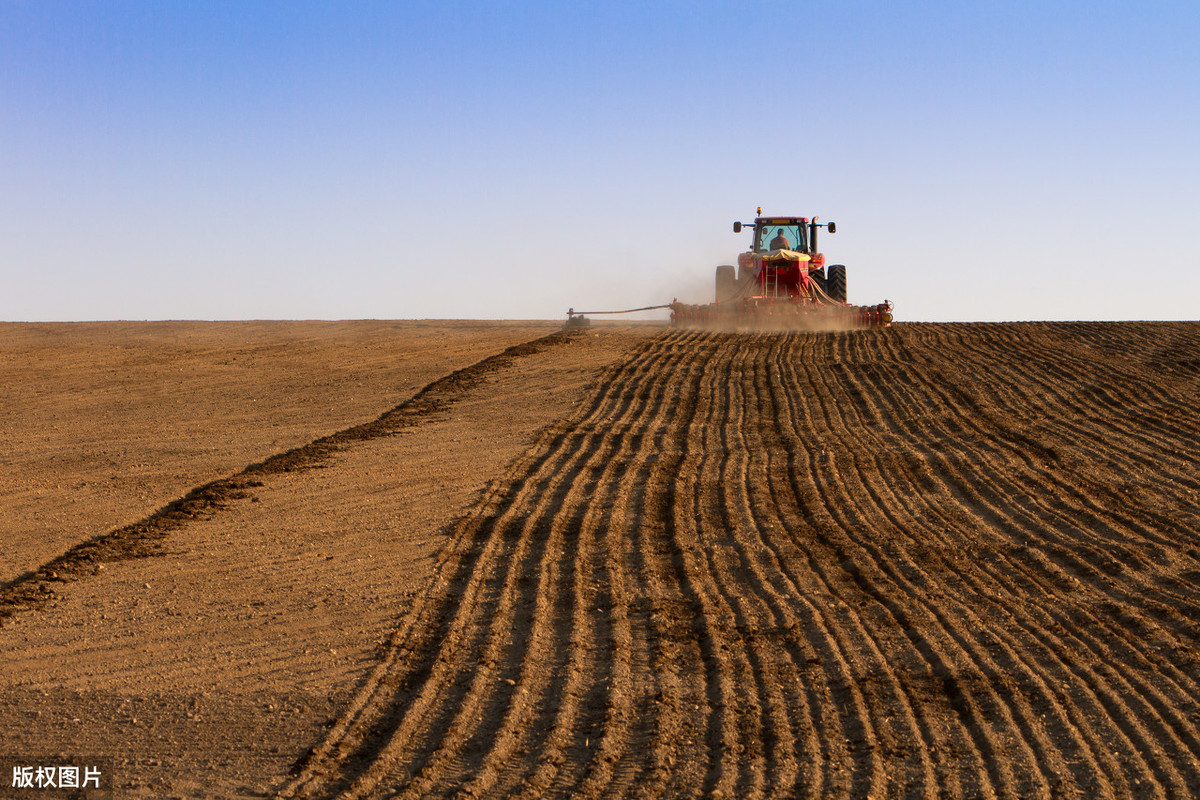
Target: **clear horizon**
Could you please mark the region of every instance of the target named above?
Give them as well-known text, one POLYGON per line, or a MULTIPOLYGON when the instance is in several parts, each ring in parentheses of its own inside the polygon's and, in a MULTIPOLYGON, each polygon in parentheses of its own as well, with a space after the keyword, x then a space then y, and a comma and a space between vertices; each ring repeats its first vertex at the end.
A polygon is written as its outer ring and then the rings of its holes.
POLYGON ((555 319, 574 308, 617 308, 710 299, 715 265, 732 262, 749 241, 730 224, 763 213, 814 216, 839 223, 820 243, 829 261, 848 265, 851 302, 894 301, 898 321, 1195 319, 1200 285, 1200 156, 1200 7, 1190 3, 845 3, 438 4, 43 2, 0 2, 0 203, 1 319, 11 321, 135 319, 555 319))

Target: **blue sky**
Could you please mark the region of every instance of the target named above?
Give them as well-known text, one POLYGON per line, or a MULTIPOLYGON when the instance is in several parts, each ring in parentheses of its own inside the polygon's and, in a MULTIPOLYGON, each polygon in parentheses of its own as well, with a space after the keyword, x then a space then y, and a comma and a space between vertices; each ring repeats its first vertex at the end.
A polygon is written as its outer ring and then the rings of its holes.
POLYGON ((715 265, 733 261, 748 242, 730 223, 764 213, 814 215, 839 224, 821 243, 829 261, 848 265, 851 302, 893 301, 902 320, 1200 319, 1200 5, 1193 2, 482 3, 80 2, 0 1, 0 320, 324 318, 556 318, 569 306, 615 308, 710 298, 715 265))

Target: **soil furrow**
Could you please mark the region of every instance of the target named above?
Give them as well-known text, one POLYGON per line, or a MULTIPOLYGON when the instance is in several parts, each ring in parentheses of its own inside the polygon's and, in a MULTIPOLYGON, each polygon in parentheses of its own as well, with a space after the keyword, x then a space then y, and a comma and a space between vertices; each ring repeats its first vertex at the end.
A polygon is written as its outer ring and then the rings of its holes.
MULTIPOLYGON (((921 636, 910 639, 927 664, 931 673, 942 680, 952 707, 959 716, 982 765, 984 785, 1003 796, 1021 796, 1044 790, 1044 781, 1036 766, 1036 760, 1025 739, 1009 733, 1024 711, 989 681, 976 679, 974 673, 999 674, 994 662, 976 647, 968 634, 940 609, 924 609, 932 612, 921 636), (1010 738, 1018 749, 998 757, 1010 738)), ((896 577, 887 558, 874 547, 870 538, 860 538, 856 532, 874 528, 867 515, 870 509, 855 501, 863 494, 856 484, 852 454, 861 440, 851 432, 864 429, 855 416, 854 405, 825 404, 833 454, 812 470, 836 526, 827 533, 830 556, 860 593, 887 611, 901 630, 914 631, 919 628, 904 607, 921 598, 896 577)), ((839 370, 830 369, 828 364, 804 365, 807 382, 825 384, 826 390, 818 394, 823 399, 846 394, 839 370)), ((835 349, 840 343, 828 339, 823 344, 835 349)), ((835 350, 826 356, 832 361, 835 350)))
POLYGON ((765 792, 768 776, 784 776, 793 771, 791 755, 781 756, 777 749, 792 739, 778 688, 781 682, 772 662, 775 646, 754 633, 779 630, 783 621, 777 609, 768 604, 760 583, 747 580, 755 575, 748 567, 741 541, 752 529, 738 525, 730 515, 727 494, 732 459, 745 456, 745 448, 730 451, 729 428, 744 425, 740 387, 753 347, 723 348, 717 371, 711 361, 709 371, 717 376, 706 397, 710 411, 700 432, 704 456, 698 464, 702 519, 715 521, 715 529, 701 539, 706 569, 710 574, 723 612, 733 620, 733 629, 724 631, 728 640, 721 646, 730 650, 736 645, 739 651, 739 684, 753 687, 738 704, 735 711, 743 749, 743 781, 737 788, 738 797, 760 797, 765 792))
MULTIPOLYGON (((1096 779, 1094 745, 1075 723, 1068 721, 1069 708, 1057 702, 1038 664, 1031 661, 1021 644, 1004 635, 1006 626, 989 626, 987 619, 1004 612, 1004 606, 990 599, 1003 592, 1003 584, 992 580, 981 583, 974 570, 956 569, 956 578, 969 586, 970 594, 958 593, 948 581, 935 579, 919 563, 924 560, 931 567, 941 560, 922 541, 942 541, 948 549, 955 545, 944 533, 946 526, 953 530, 957 522, 940 514, 933 526, 929 524, 930 509, 912 499, 921 496, 910 476, 895 471, 876 454, 871 454, 872 466, 857 470, 860 475, 879 476, 879 480, 864 480, 864 490, 875 501, 870 505, 887 519, 883 526, 893 528, 908 541, 902 546, 888 551, 885 563, 896 563, 903 578, 896 582, 909 583, 908 591, 915 597, 936 597, 942 607, 948 605, 945 598, 955 597, 958 610, 967 619, 970 629, 978 631, 974 636, 997 663, 997 675, 1009 675, 1029 694, 1034 708, 1047 709, 1061 720, 1062 728, 1051 744, 1040 723, 1032 719, 1027 706, 1022 712, 1024 734, 1038 751, 1040 760, 1049 760, 1051 775, 1069 769, 1074 773, 1075 786, 1089 786, 1096 779), (925 558, 915 559, 909 553, 920 553, 925 558), (972 607, 981 609, 986 616, 981 617, 972 607)), ((870 383, 859 383, 851 374, 849 379, 857 384, 875 416, 880 416, 870 383)), ((966 531, 955 533, 961 537, 966 531)))
MULTIPOLYGON (((1125 374, 1096 375, 1094 363, 1080 358, 1069 358, 1054 347, 1039 351, 1035 368, 1017 354, 1006 354, 982 341, 973 343, 965 357, 996 375, 995 383, 1022 387, 1021 393, 1007 405, 1044 418, 1047 432, 1063 431, 1055 443, 1045 448, 1031 442, 1035 449, 1050 453, 1050 464, 1059 467, 1056 455, 1066 440, 1074 443, 1086 460, 1076 461, 1077 467, 1093 474, 1100 468, 1151 479, 1138 481, 1140 493, 1159 485, 1162 496, 1157 503, 1143 505, 1142 512, 1150 515, 1153 527, 1171 531, 1169 520, 1156 510, 1161 501, 1193 497, 1200 486, 1192 468, 1200 447, 1200 429, 1188 399, 1154 399, 1154 382, 1140 381, 1137 394, 1116 400, 1102 396, 1106 388, 1131 382, 1125 374), (1080 392, 1080 375, 1087 376, 1087 389, 1080 392), (1057 413, 1037 412, 1038 408, 1055 408, 1057 413), (1169 426, 1158 422, 1160 416, 1172 420, 1169 426), (1113 448, 1113 436, 1126 440, 1113 448)), ((1196 520, 1198 508, 1194 501, 1180 508, 1196 520)), ((1111 505, 1118 510, 1129 503, 1124 496, 1111 505)), ((1092 479, 1087 490, 1094 493, 1097 482, 1092 479)), ((1144 525, 1138 533, 1149 535, 1144 525)))
MULTIPOLYGON (((644 433, 645 405, 626 404, 620 417, 607 417, 605 426, 593 426, 589 444, 577 447, 587 453, 580 465, 550 462, 541 469, 563 482, 561 496, 541 494, 531 499, 529 507, 517 506, 514 515, 525 519, 523 533, 532 530, 535 539, 545 539, 542 560, 535 569, 520 570, 516 584, 536 587, 528 621, 513 622, 507 601, 488 621, 494 646, 509 638, 529 642, 524 648, 518 640, 503 657, 496 649, 483 655, 483 664, 505 663, 498 680, 515 682, 517 698, 510 702, 500 691, 493 702, 507 710, 500 725, 475 731, 474 738, 493 740, 491 759, 502 764, 518 742, 508 730, 537 731, 536 736, 551 732, 542 744, 528 739, 520 743, 527 752, 538 752, 546 765, 564 762, 563 750, 573 745, 581 731, 585 741, 595 735, 596 724, 581 722, 582 708, 604 705, 600 696, 589 702, 588 695, 603 691, 610 677, 605 671, 607 662, 593 663, 602 671, 590 673, 583 665, 589 651, 610 649, 609 633, 592 635, 605 641, 589 641, 588 629, 608 626, 608 617, 591 614, 581 593, 592 583, 587 543, 599 526, 604 525, 624 467, 644 433), (545 720, 534 720, 531 715, 536 707, 544 710, 545 720), (562 571, 560 565, 573 564, 575 571, 562 571)), ((470 721, 477 714, 474 705, 466 702, 459 716, 470 721)), ((491 675, 475 680, 482 692, 489 693, 492 687, 491 675)), ((456 749, 449 740, 438 749, 443 759, 453 754, 456 749)), ((535 787, 548 777, 544 771, 531 780, 535 787)), ((468 788, 487 789, 487 784, 468 784, 468 788)), ((648 402, 652 409, 658 402, 651 397, 648 402)))
MULTIPOLYGON (((636 377, 650 358, 638 359, 633 369, 621 371, 635 380, 628 384, 620 375, 611 382, 612 391, 605 392, 611 399, 583 418, 579 427, 586 432, 561 449, 557 458, 546 461, 532 475, 537 490, 517 496, 508 511, 509 525, 520 525, 519 539, 533 538, 547 557, 537 568, 529 568, 515 572, 515 583, 537 587, 527 624, 541 625, 553 612, 552 607, 570 594, 547 577, 546 572, 556 572, 561 554, 545 547, 548 535, 560 539, 563 534, 560 516, 563 509, 576 514, 581 494, 587 489, 577 481, 579 476, 588 474, 611 453, 611 449, 621 438, 622 426, 630 424, 627 419, 641 407, 636 394, 636 377)), ((511 636, 516 650, 508 655, 507 663, 514 666, 521 678, 500 676, 501 681, 513 680, 520 686, 533 685, 522 670, 533 670, 544 676, 553 676, 554 684, 546 684, 543 706, 552 717, 564 711, 570 713, 576 708, 575 697, 568 694, 563 708, 558 708, 567 669, 566 655, 524 626, 512 631, 509 620, 502 620, 501 624, 487 629, 494 642, 511 636), (530 654, 520 646, 522 642, 536 642, 543 645, 541 652, 530 654), (558 662, 548 671, 544 659, 558 662)), ((561 751, 562 743, 549 738, 541 748, 536 742, 529 743, 528 751, 539 754, 543 765, 557 771, 556 765, 564 761, 561 751)), ((484 625, 484 619, 494 622, 488 605, 468 608, 464 614, 467 624, 484 625)), ((445 760, 456 753, 453 742, 442 742, 435 750, 438 759, 445 760)), ((434 774, 411 783, 416 790, 427 793, 437 782, 434 774)), ((471 720, 473 706, 467 703, 464 708, 453 709, 460 719, 471 720)), ((525 729, 535 736, 545 736, 547 729, 538 725, 525 729)), ((499 535, 512 538, 508 528, 500 526, 499 535)), ((544 770, 532 780, 535 787, 545 775, 544 770)), ((482 691, 489 689, 491 683, 485 676, 482 691)))
POLYGON ((725 455, 716 478, 721 505, 719 516, 738 557, 725 571, 732 575, 743 574, 749 579, 767 620, 759 631, 746 631, 762 652, 761 660, 768 665, 770 679, 763 688, 768 700, 762 726, 768 731, 767 743, 775 751, 769 759, 769 793, 776 795, 792 792, 819 795, 822 776, 810 766, 814 755, 824 755, 819 729, 819 712, 808 703, 807 692, 785 692, 788 686, 804 685, 811 651, 803 646, 803 621, 795 605, 811 616, 814 610, 787 579, 788 571, 780 562, 771 539, 761 534, 779 523, 778 516, 757 514, 756 488, 766 484, 761 458, 753 456, 763 452, 754 423, 761 414, 764 368, 780 351, 779 338, 772 337, 769 354, 762 354, 761 341, 739 349, 756 357, 749 363, 740 358, 736 372, 727 383, 730 410, 721 425, 717 449, 725 455))
MULTIPOLYGON (((482 582, 482 574, 475 574, 476 556, 485 544, 504 545, 503 539, 492 538, 496 514, 540 490, 531 479, 546 462, 577 452, 572 446, 581 435, 569 425, 551 427, 544 438, 511 468, 506 478, 494 482, 481 503, 459 523, 458 530, 441 558, 442 564, 424 595, 392 641, 387 658, 375 669, 359 696, 312 759, 320 768, 305 766, 297 780, 284 787, 283 795, 305 791, 327 771, 322 761, 330 756, 337 760, 331 770, 337 782, 325 790, 335 795, 345 790, 354 776, 346 764, 376 765, 384 730, 396 730, 403 710, 413 713, 416 703, 401 701, 410 680, 421 687, 429 683, 429 676, 438 666, 453 661, 440 649, 447 640, 453 614, 461 612, 467 604, 459 601, 482 582), (355 752, 364 745, 366 752, 355 752)), ((630 398, 603 389, 607 382, 602 380, 600 389, 579 416, 584 419, 602 418, 614 408, 629 408, 630 398)), ((636 353, 627 364, 614 367, 612 372, 639 368, 636 353)))
MULTIPOLYGON (((677 446, 670 451, 678 466, 658 495, 664 535, 660 543, 660 564, 677 581, 681 603, 672 616, 680 634, 692 639, 699 652, 702 672, 693 678, 703 678, 703 733, 708 752, 708 768, 699 787, 703 795, 737 797, 748 779, 742 764, 747 745, 741 720, 751 723, 758 709, 757 700, 746 688, 753 680, 743 642, 729 635, 737 623, 720 593, 699 546, 703 491, 701 466, 705 457, 702 442, 704 430, 712 422, 714 386, 726 372, 719 346, 711 337, 704 344, 711 349, 702 367, 696 364, 692 390, 681 404, 686 417, 677 446)), ((684 785, 683 789, 695 792, 697 787, 684 785)))
MULTIPOLYGON (((993 523, 1002 529, 1012 529, 1021 530, 1020 525, 1000 511, 1001 507, 993 500, 986 499, 974 487, 990 486, 1003 483, 998 474, 988 472, 965 477, 959 481, 959 492, 969 499, 967 504, 968 510, 988 509, 995 517, 993 523)), ((1135 738, 1141 739, 1145 734, 1141 726, 1142 715, 1130 711, 1115 698, 1127 696, 1129 692, 1127 687, 1127 691, 1113 693, 1109 690, 1099 690, 1100 697, 1112 697, 1110 708, 1124 709, 1115 721, 1127 720, 1121 725, 1134 732, 1135 738)), ((1076 637, 1084 636, 1083 631, 1092 626, 1103 626, 1103 622, 1096 619, 1087 619, 1086 612, 1075 614, 1068 623, 1076 633, 1076 637), (1087 625, 1079 625, 1086 619, 1087 625)), ((1159 722, 1165 741, 1177 745, 1175 733, 1169 728, 1182 726, 1188 737, 1192 736, 1189 723, 1177 717, 1174 724, 1159 722)), ((946 473, 955 474, 955 468, 962 467, 972 460, 964 455, 964 457, 941 463, 940 466, 946 473)), ((1160 775, 1166 776, 1166 780, 1177 781, 1178 777, 1175 767, 1163 762, 1160 775)), ((1048 585, 1038 585, 1040 589, 1051 596, 1055 594, 1055 588, 1048 585)), ((1148 751, 1155 751, 1156 747, 1149 745, 1143 738, 1141 747, 1148 751)), ((1038 530, 1037 523, 1032 526, 1024 529, 1032 532, 1038 530)), ((1122 632, 1109 629, 1119 639, 1122 632)), ((1093 675, 1085 680, 1095 680, 1093 675)))
MULTIPOLYGON (((835 606, 850 611, 842 620, 832 619, 814 607, 815 612, 826 618, 823 624, 829 631, 840 631, 838 649, 844 670, 850 675, 869 674, 872 680, 864 685, 862 698, 863 710, 871 717, 869 729, 863 724, 863 732, 848 731, 850 748, 855 754, 855 780, 863 784, 867 795, 880 792, 885 779, 891 792, 935 792, 933 772, 923 747, 917 754, 920 763, 906 770, 899 767, 905 748, 899 743, 913 736, 922 741, 929 735, 916 720, 902 686, 891 667, 878 635, 828 577, 830 569, 817 564, 815 551, 811 544, 804 544, 803 556, 818 580, 816 591, 835 600, 835 606), (888 708, 882 717, 869 709, 888 708), (885 777, 883 758, 892 761, 885 777), (855 624, 846 628, 846 618, 855 624), (896 724, 895 716, 904 720, 896 724)), ((756 427, 753 451, 759 455, 761 478, 753 489, 766 521, 780 521, 783 529, 799 532, 810 528, 811 514, 801 515, 801 502, 791 482, 802 450, 810 456, 823 434, 805 438, 793 423, 797 410, 791 401, 790 380, 783 392, 772 391, 778 387, 772 375, 786 376, 794 340, 785 340, 774 352, 759 377, 759 418, 774 421, 773 427, 756 427), (762 434, 770 431, 773 435, 766 439, 762 434)), ((787 579, 792 594, 808 595, 798 587, 813 579, 797 573, 790 565, 797 557, 785 552, 785 540, 777 536, 763 539, 763 552, 772 552, 774 569, 787 579)), ((764 524, 766 530, 774 531, 778 525, 764 524)))
MULTIPOLYGON (((1018 505, 1010 504, 1007 509, 1013 513, 999 520, 1000 527, 1008 527, 1018 530, 1035 531, 1048 522, 1055 522, 1054 531, 1065 532, 1082 529, 1076 528, 1073 520, 1065 515, 1049 511, 1046 505, 1041 506, 1045 511, 1039 516, 1032 516, 1018 505)), ((1136 577, 1113 586, 1113 581, 1110 576, 1105 576, 1109 585, 1102 595, 1095 598, 1098 603, 1115 603, 1127 608, 1145 607, 1149 605, 1144 597, 1139 595, 1134 584, 1136 577), (1119 589, 1124 584, 1131 584, 1129 589, 1119 589)), ((1009 483, 1007 477, 997 477, 987 480, 972 477, 963 481, 963 486, 993 486, 1001 497, 1005 488, 1014 492, 1019 484, 1015 482, 1009 483)), ((1194 689, 1193 682, 1181 674, 1176 674, 1175 678, 1183 681, 1181 696, 1190 696, 1194 689)), ((1053 552, 1061 552, 1060 558, 1068 560, 1075 557, 1069 547, 1049 548, 1053 552)), ((1000 500, 987 500, 986 505, 996 514, 1001 507, 1000 500)), ((1122 630, 1107 627, 1107 631, 1118 639, 1129 634, 1122 630)), ((1072 571, 1076 574, 1086 574, 1086 567, 1078 567, 1072 571)), ((1136 639, 1130 639, 1131 644, 1146 637, 1140 630, 1136 639)), ((1151 622, 1141 625, 1143 630, 1156 628, 1151 622)), ((1094 528, 1105 524, 1105 520, 1096 520, 1094 528)), ((1103 620, 1095 620, 1095 625, 1104 626, 1103 620)), ((967 463, 965 458, 955 462, 960 465, 967 463)), ((1186 735, 1190 737, 1194 735, 1189 729, 1186 735)), ((1132 560, 1127 557, 1121 561, 1132 560)), ((1191 608, 1184 608, 1187 613, 1191 608)))
MULTIPOLYGON (((542 764, 524 783, 537 793, 552 785, 565 786, 583 779, 583 774, 565 773, 560 764, 573 760, 584 771, 599 766, 601 774, 624 753, 633 687, 628 684, 631 637, 626 611, 628 602, 622 576, 610 573, 605 538, 619 532, 613 510, 630 488, 626 482, 636 472, 635 459, 645 459, 648 454, 641 445, 664 398, 664 386, 650 383, 648 393, 642 393, 635 381, 623 390, 645 401, 629 405, 608 429, 596 428, 598 437, 615 438, 610 451, 588 463, 591 479, 576 482, 575 493, 560 505, 552 505, 551 513, 578 517, 566 526, 567 541, 561 558, 572 552, 581 569, 574 587, 573 630, 566 631, 574 655, 564 667, 570 671, 558 710, 543 723, 549 733, 546 746, 538 751, 542 764), (601 642, 580 633, 602 625, 606 631, 601 642), (598 659, 599 671, 587 672, 581 664, 598 659), (566 757, 571 747, 587 755, 585 759, 566 757)), ((654 352, 655 361, 677 361, 680 355, 654 352)), ((533 653, 525 658, 526 663, 537 660, 533 653)))
MULTIPOLYGON (((622 524, 609 532, 610 537, 617 535, 631 542, 638 541, 638 522, 654 512, 648 505, 644 484, 660 473, 659 454, 664 443, 678 438, 686 419, 674 421, 659 419, 665 410, 678 405, 681 396, 673 390, 662 402, 642 408, 645 417, 654 419, 654 447, 644 449, 633 463, 626 485, 630 502, 623 507, 622 524)), ((614 786, 635 787, 642 796, 654 796, 662 792, 673 774, 677 756, 668 741, 670 734, 651 738, 652 750, 648 761, 626 759, 611 769, 604 759, 581 785, 571 788, 567 796, 604 796, 612 793, 614 786), (605 778, 624 772, 624 778, 606 785, 605 778)), ((630 715, 629 696, 637 696, 658 708, 668 706, 669 712, 643 717, 644 734, 651 730, 669 731, 687 718, 677 714, 679 703, 671 686, 661 686, 651 695, 651 687, 631 673, 624 676, 621 685, 614 690, 614 696, 625 696, 623 715, 630 715)), ((631 585, 656 586, 652 576, 633 565, 646 563, 646 559, 625 556, 622 563, 631 567, 631 585)), ((650 607, 670 607, 671 596, 660 591, 651 591, 650 607)), ((640 639, 649 642, 654 638, 646 628, 649 622, 646 613, 638 614, 642 629, 640 639)), ((601 748, 605 749, 615 738, 607 732, 601 748)), ((627 729, 620 731, 622 739, 628 739, 634 731, 627 729)), ((669 386, 671 381, 655 380, 654 386, 669 386)), ((634 598, 628 585, 622 591, 630 600, 634 598)), ((672 372, 681 369, 682 363, 669 365, 672 372)), ((671 583, 678 585, 678 578, 668 574, 671 583)), ((612 752, 609 761, 616 761, 617 752, 612 752)), ((648 541, 641 546, 655 546, 648 541)))
POLYGON ((891 330, 824 334, 666 332, 606 371, 574 416, 547 430, 453 531, 438 576, 402 624, 380 666, 293 787, 303 796, 738 797, 1054 797, 1185 796, 1200 791, 1200 550, 1194 542, 1196 419, 1173 420, 1195 404, 1200 372, 1189 367, 1200 333, 1196 326, 899 325, 891 330), (1155 349, 1122 361, 1124 341, 1157 336, 1155 349), (1145 496, 1127 499, 1120 489, 1134 472, 1145 496), (1158 364, 1172 377, 1156 384, 1158 364))

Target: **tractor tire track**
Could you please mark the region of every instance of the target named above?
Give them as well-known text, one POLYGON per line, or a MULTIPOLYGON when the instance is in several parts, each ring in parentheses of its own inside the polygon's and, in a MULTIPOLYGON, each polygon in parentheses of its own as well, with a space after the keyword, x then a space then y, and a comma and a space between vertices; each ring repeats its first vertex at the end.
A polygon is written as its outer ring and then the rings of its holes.
POLYGON ((455 527, 437 572, 352 704, 279 794, 286 797, 1167 797, 1200 795, 1200 501, 1194 467, 1200 460, 1198 325, 1174 324, 1031 323, 988 325, 914 325, 838 334, 666 332, 608 369, 575 416, 549 428, 455 527), (1143 493, 1125 491, 1133 475, 1143 493))

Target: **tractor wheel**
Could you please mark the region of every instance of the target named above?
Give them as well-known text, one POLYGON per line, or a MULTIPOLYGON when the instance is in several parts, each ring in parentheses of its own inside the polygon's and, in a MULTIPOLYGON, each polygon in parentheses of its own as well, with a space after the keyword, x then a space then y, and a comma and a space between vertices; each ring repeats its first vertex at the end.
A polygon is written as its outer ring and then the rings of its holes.
POLYGON ((843 303, 847 303, 847 285, 846 268, 844 265, 836 264, 828 267, 826 282, 826 293, 834 300, 843 303))
POLYGON ((825 268, 821 266, 821 268, 809 272, 809 277, 822 292, 828 292, 826 279, 825 268))
POLYGON ((736 294, 738 286, 736 276, 735 268, 730 265, 721 265, 716 268, 716 280, 715 285, 717 302, 724 302, 733 298, 736 294))

